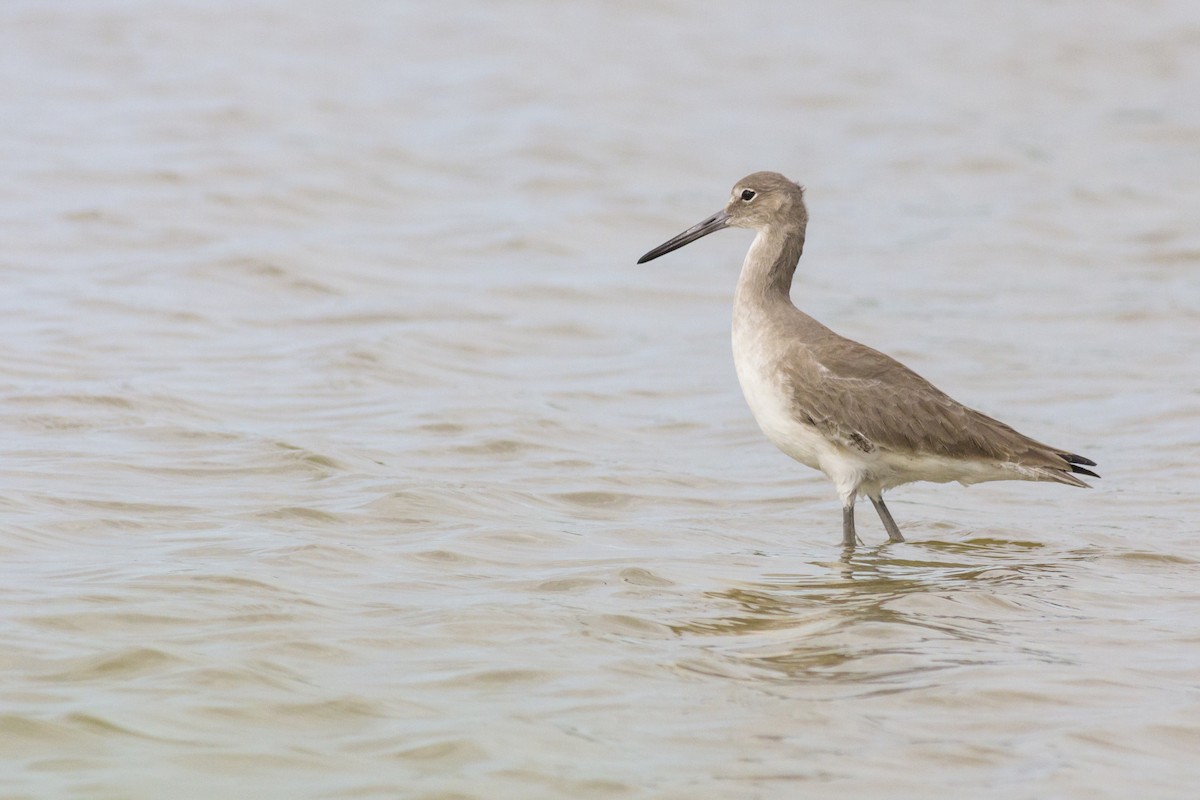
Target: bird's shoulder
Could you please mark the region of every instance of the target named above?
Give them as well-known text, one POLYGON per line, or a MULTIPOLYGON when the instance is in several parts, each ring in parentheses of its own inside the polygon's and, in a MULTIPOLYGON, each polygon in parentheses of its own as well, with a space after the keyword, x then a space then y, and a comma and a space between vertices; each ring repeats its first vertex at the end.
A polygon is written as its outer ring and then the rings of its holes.
POLYGON ((818 378, 832 387, 852 388, 858 391, 869 391, 913 393, 951 400, 946 394, 910 368, 888 355, 873 348, 842 336, 809 317, 795 319, 800 335, 790 337, 791 343, 784 358, 785 363, 810 380, 818 378))

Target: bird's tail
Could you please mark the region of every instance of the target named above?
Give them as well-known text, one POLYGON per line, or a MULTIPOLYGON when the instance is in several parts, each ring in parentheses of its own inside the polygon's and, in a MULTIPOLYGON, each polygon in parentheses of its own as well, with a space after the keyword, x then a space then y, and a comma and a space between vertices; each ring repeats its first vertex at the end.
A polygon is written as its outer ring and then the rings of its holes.
POLYGON ((1079 474, 1098 478, 1102 477, 1086 467, 1096 466, 1095 462, 1080 455, 1064 452, 1056 452, 1055 455, 1062 460, 1062 467, 1047 466, 1037 470, 1043 479, 1084 488, 1090 488, 1090 484, 1075 476, 1079 474))

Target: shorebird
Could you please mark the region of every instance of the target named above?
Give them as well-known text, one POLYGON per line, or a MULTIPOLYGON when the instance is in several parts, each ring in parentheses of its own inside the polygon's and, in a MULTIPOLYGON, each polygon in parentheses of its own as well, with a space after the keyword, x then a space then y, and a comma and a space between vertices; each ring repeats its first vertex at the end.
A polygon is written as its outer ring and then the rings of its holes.
POLYGON ((736 370, 746 401, 765 436, 791 458, 830 477, 842 502, 844 548, 853 548, 857 541, 853 508, 860 492, 870 498, 892 543, 905 541, 883 499, 883 491, 915 481, 974 483, 997 480, 1050 481, 1078 487, 1089 486, 1076 475, 1099 476, 1087 468, 1096 463, 1082 456, 1031 439, 1003 423, 959 403, 898 361, 872 348, 840 336, 794 306, 789 293, 805 239, 808 216, 802 187, 776 172, 757 172, 736 183, 725 208, 643 255, 637 263, 645 263, 728 226, 756 230, 738 280, 733 307, 732 340, 736 370))

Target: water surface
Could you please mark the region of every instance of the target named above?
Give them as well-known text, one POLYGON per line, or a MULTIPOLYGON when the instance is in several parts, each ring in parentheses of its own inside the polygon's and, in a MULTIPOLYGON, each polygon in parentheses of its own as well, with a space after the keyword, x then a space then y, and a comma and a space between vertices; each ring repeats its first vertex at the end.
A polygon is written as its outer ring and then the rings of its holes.
POLYGON ((1191 3, 796 5, 749 3, 175 3, 111 0, 81 7, 17 1, 0 8, 0 223, 6 233, 0 259, 0 512, 0 749, 4 797, 197 798, 1191 797, 1200 742, 1200 467, 1200 232, 1200 14, 1191 3), (800 306, 840 332, 896 355, 959 399, 1101 464, 1095 490, 1028 484, 903 487, 889 502, 910 542, 890 547, 867 507, 859 520, 867 547, 842 555, 838 504, 829 483, 772 450, 744 408, 728 352, 729 302, 748 234, 730 231, 640 268, 638 255, 719 208, 734 180, 756 169, 779 169, 809 187, 810 236, 794 294, 800 306))

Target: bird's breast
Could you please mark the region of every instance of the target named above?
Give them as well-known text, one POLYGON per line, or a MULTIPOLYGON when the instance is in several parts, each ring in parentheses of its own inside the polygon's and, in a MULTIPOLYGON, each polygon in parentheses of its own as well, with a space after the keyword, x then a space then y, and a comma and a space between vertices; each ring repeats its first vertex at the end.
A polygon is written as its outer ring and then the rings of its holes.
POLYGON ((813 469, 820 469, 819 462, 823 454, 832 446, 817 429, 800 421, 794 412, 791 392, 778 365, 778 355, 770 350, 769 341, 756 326, 739 325, 736 319, 733 330, 733 352, 736 372, 747 403, 755 419, 768 439, 787 455, 813 469))

